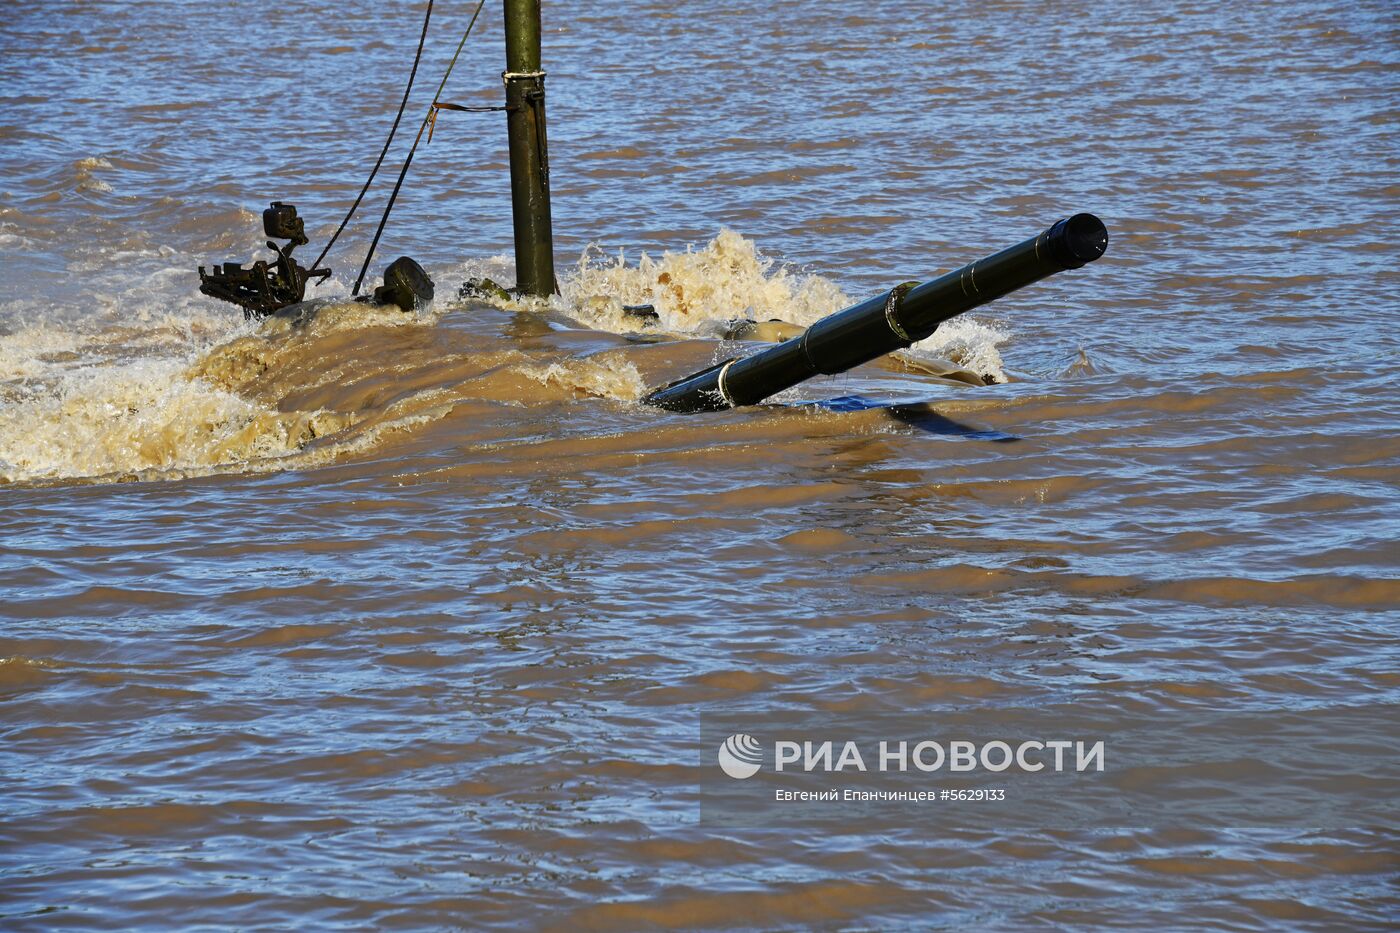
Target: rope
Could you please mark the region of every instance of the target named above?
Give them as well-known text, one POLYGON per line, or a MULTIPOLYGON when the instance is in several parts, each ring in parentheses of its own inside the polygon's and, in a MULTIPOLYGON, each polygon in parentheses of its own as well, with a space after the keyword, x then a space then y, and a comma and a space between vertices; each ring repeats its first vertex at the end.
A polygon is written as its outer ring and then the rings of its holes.
MULTIPOLYGON (((477 6, 434 96, 433 101, 421 124, 417 136, 406 157, 395 185, 380 221, 352 291, 352 296, 358 296, 364 278, 380 239, 424 132, 434 120, 439 107, 441 95, 484 5, 485 0, 479 0, 477 6)), ((456 109, 454 106, 445 109, 456 109)))
POLYGON ((357 210, 382 164, 392 143, 405 110, 421 59, 434 3, 429 0, 417 50, 408 82, 398 111, 388 136, 374 167, 357 197, 337 229, 311 267, 315 271, 320 265, 357 210))
POLYGON ((491 106, 471 107, 445 102, 434 101, 431 105, 431 109, 428 120, 428 134, 425 145, 431 144, 433 136, 437 117, 440 111, 445 110, 459 112, 478 113, 506 111, 511 108, 507 106, 491 106))

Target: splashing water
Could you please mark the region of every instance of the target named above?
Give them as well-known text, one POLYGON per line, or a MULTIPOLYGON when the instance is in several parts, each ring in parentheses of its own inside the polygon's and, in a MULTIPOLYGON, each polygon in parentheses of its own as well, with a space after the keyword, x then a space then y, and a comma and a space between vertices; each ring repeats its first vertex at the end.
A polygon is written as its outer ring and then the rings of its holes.
MULTIPOLYGON (((640 319, 625 312, 623 306, 650 305, 657 314, 656 328, 675 334, 719 337, 735 320, 780 321, 804 327, 855 302, 837 284, 821 276, 796 274, 761 254, 754 242, 726 228, 701 249, 662 253, 658 260, 643 251, 636 265, 628 265, 624 252, 611 259, 594 246, 585 250, 574 269, 562 277, 554 308, 595 329, 623 334, 639 332, 646 327, 640 319)), ((998 347, 1011 337, 1001 326, 962 316, 944 324, 933 335, 896 354, 921 363, 952 363, 944 368, 970 370, 996 383, 1009 381, 998 347)))
POLYGON ((285 455, 317 436, 341 428, 341 422, 327 412, 279 412, 190 376, 179 360, 150 359, 78 372, 60 381, 58 391, 0 411, 0 476, 10 482, 35 479, 137 473, 150 470, 208 467, 285 455))
POLYGON ((646 393, 647 387, 638 369, 630 361, 591 357, 556 362, 543 366, 520 366, 519 372, 544 385, 561 388, 575 396, 600 398, 634 403, 646 393))
MULTIPOLYGON (((282 469, 305 464, 314 445, 316 462, 370 449, 393 430, 435 420, 451 409, 438 396, 460 397, 457 369, 432 370, 431 353, 412 365, 386 347, 384 329, 447 327, 442 303, 414 316, 353 302, 331 302, 298 322, 276 316, 254 324, 190 294, 187 268, 166 267, 150 272, 137 287, 111 282, 77 307, 36 309, 21 300, 1 309, 8 333, 0 331, 0 483, 193 475, 217 471, 282 469), (353 370, 359 382, 392 385, 414 372, 414 389, 406 393, 356 391, 346 374, 353 370)), ((737 320, 776 320, 804 327, 853 301, 829 278, 795 273, 761 254, 753 241, 724 229, 700 249, 641 256, 635 266, 590 247, 560 279, 561 294, 543 303, 523 299, 491 303, 513 311, 560 313, 598 332, 628 335, 645 330, 689 337, 720 338, 737 320), (622 309, 639 303, 654 306, 658 320, 645 324, 622 309)), ((646 393, 646 380, 621 350, 561 359, 515 363, 511 371, 557 396, 634 402, 646 393)), ((968 370, 1005 382, 997 347, 1007 334, 978 320, 958 320, 904 353, 925 372, 968 370)), ((463 269, 509 275, 508 259, 465 263, 463 269)), ((170 261, 158 250, 143 258, 170 261)))
POLYGON ((595 248, 585 250, 574 270, 560 281, 561 300, 566 311, 594 328, 621 333, 638 330, 637 319, 625 314, 622 306, 648 304, 655 308, 662 328, 673 333, 715 335, 728 323, 738 319, 781 320, 804 326, 850 303, 848 296, 835 284, 818 276, 793 275, 759 253, 755 243, 730 230, 723 230, 702 249, 663 253, 658 260, 643 252, 636 266, 628 266, 623 252, 610 261, 595 248))

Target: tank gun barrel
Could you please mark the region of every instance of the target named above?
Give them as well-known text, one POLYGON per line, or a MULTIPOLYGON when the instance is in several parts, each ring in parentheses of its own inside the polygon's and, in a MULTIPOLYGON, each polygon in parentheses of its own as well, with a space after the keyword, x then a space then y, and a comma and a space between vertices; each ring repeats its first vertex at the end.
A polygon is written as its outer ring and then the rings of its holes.
POLYGON ((756 403, 819 374, 838 374, 930 336, 942 322, 1063 270, 1078 268, 1103 256, 1109 238, 1103 222, 1091 213, 1079 213, 1055 223, 1038 236, 921 284, 910 282, 816 322, 801 335, 747 357, 728 360, 653 391, 644 399, 650 405, 677 412, 717 411, 756 403))

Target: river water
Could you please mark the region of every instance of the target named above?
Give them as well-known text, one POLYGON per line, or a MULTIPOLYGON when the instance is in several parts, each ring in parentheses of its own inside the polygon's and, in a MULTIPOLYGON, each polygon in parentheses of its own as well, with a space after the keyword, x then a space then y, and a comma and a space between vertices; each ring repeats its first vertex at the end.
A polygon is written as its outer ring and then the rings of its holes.
MULTIPOLYGON (((334 302, 302 326, 256 322, 198 293, 194 267, 258 254, 260 209, 276 198, 299 205, 316 255, 371 167, 406 81, 425 6, 398 2, 97 0, 7 5, 0 27, 0 920, 5 929, 320 928, 1382 928, 1398 914, 1395 826, 1094 825, 1065 829, 724 826, 700 817, 696 789, 715 759, 697 738, 706 715, 856 716, 955 711, 993 727, 1006 710, 1052 705, 1154 716, 1349 709, 1388 732, 1400 697, 1397 181, 1400 8, 1384 0, 1221 5, 801 0, 775 8, 710 1, 545 3, 553 206, 562 294, 548 305, 454 299, 469 275, 513 281, 504 117, 446 112, 417 158, 373 267, 410 253, 435 277, 437 302, 413 315, 334 302), (639 406, 641 391, 757 345, 724 338, 733 319, 798 323, 1013 244, 1080 209, 1100 214, 1112 236, 1106 258, 985 307, 896 358, 800 388, 761 408, 686 417, 639 406), (620 310, 645 301, 660 317, 649 326, 620 310)), ((443 99, 474 106, 500 104, 501 8, 489 2, 443 99)), ((404 133, 411 138, 473 5, 439 2, 404 133)), ((329 261, 337 272, 317 295, 347 296, 406 140, 329 261)), ((1395 770, 1386 781, 1336 773, 1336 786, 1395 797, 1395 770)))

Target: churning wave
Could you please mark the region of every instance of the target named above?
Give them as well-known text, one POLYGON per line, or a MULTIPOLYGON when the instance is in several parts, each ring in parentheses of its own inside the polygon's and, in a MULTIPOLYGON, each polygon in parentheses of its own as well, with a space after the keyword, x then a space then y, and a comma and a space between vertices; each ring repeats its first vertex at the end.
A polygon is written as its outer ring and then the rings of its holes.
MULTIPOLYGON (((583 356, 527 354, 505 339, 442 352, 454 316, 473 314, 472 306, 450 300, 462 278, 488 272, 508 281, 514 276, 506 259, 474 261, 438 274, 440 298, 432 307, 414 314, 346 302, 324 304, 299 323, 278 316, 257 323, 195 294, 187 262, 161 254, 162 267, 136 287, 103 291, 64 307, 16 301, 0 308, 0 483, 173 478, 220 472, 257 472, 308 467, 373 449, 386 438, 443 417, 465 398, 508 399, 525 405, 586 396, 634 405, 647 387, 625 348, 583 356)), ((726 229, 701 248, 628 260, 589 248, 560 279, 561 294, 546 302, 498 302, 498 308, 530 314, 556 314, 592 330, 628 336, 648 332, 658 338, 733 336, 736 321, 751 321, 801 327, 851 303, 851 298, 827 278, 793 273, 760 253, 754 242, 726 229), (623 309, 650 304, 656 315, 643 320, 623 309)), ((977 383, 1006 380, 997 348, 1007 335, 974 319, 954 322, 903 354, 908 368, 977 383)), ((746 332, 746 339, 782 339, 789 331, 782 328, 746 332)))

